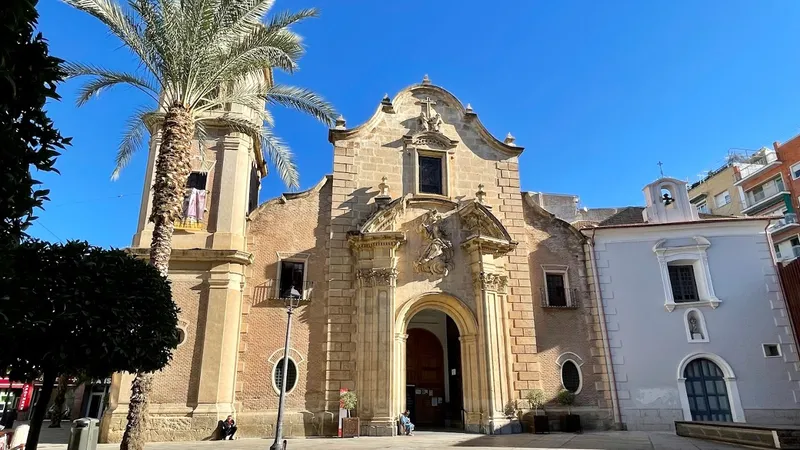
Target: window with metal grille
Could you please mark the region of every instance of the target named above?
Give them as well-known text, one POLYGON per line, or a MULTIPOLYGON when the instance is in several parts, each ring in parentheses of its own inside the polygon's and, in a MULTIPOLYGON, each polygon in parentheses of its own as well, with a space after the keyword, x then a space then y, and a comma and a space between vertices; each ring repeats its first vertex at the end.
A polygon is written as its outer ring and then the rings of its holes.
POLYGON ((562 384, 565 389, 573 393, 579 392, 581 385, 581 380, 579 370, 576 364, 572 360, 568 360, 563 363, 561 368, 562 384))
MULTIPOLYGON (((295 387, 297 379, 297 368, 293 360, 289 358, 287 370, 288 375, 286 379, 286 393, 290 392, 295 387)), ((275 365, 274 376, 275 387, 280 391, 283 380, 283 368, 284 360, 283 358, 275 365)))
POLYGON ((439 195, 443 194, 442 165, 442 158, 438 157, 424 156, 419 156, 419 193, 439 194, 439 195))
POLYGON ((693 266, 689 265, 670 265, 668 268, 674 302, 678 303, 683 302, 690 302, 699 301, 699 299, 695 277, 693 266))
POLYGON ((567 300, 564 274, 560 273, 547 273, 546 276, 547 301, 549 306, 567 306, 567 300))
POLYGON ((189 175, 186 188, 191 189, 205 190, 206 188, 208 173, 206 172, 193 172, 189 175))

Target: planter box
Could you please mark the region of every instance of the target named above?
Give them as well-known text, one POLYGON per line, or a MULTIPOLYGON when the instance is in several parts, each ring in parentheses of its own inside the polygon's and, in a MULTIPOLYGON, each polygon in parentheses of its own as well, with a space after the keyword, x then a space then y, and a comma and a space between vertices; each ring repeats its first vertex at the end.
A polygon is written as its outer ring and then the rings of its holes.
POLYGON ((356 437, 360 436, 360 418, 342 418, 342 438, 356 437))
POLYGON ((572 414, 568 414, 561 417, 561 424, 560 422, 562 432, 568 432, 581 433, 582 429, 579 415, 572 414))
POLYGON ((524 424, 525 428, 525 432, 532 433, 550 433, 549 424, 549 418, 545 415, 536 415, 532 412, 528 412, 523 415, 522 420, 524 424))

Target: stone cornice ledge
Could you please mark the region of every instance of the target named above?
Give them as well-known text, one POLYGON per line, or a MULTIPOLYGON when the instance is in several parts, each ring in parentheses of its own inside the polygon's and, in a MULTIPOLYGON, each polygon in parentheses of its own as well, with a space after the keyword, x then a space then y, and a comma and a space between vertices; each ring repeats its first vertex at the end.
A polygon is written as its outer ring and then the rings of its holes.
MULTIPOLYGON (((224 262, 238 264, 249 265, 254 262, 254 254, 238 250, 218 249, 203 249, 196 248, 192 249, 172 249, 170 259, 176 261, 218 262, 224 262)), ((148 260, 150 248, 127 248, 127 252, 139 258, 148 260)))
POLYGON ((392 246, 401 244, 406 241, 405 233, 392 231, 390 232, 376 232, 370 233, 352 232, 348 234, 348 241, 351 246, 355 248, 381 246, 392 246))
POLYGON ((516 249, 518 243, 514 241, 503 240, 479 235, 472 235, 465 240, 461 245, 465 250, 469 251, 476 248, 499 255, 507 254, 516 249))

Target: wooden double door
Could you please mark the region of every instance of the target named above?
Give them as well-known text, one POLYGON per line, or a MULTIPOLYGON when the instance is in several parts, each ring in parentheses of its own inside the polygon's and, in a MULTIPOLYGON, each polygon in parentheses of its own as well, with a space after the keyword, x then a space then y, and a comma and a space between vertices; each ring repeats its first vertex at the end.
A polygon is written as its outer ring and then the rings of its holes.
POLYGON ((411 412, 411 420, 416 426, 429 427, 444 427, 445 411, 444 351, 439 340, 432 332, 422 329, 415 328, 408 330, 408 336, 406 348, 406 379, 407 389, 406 406, 411 412))

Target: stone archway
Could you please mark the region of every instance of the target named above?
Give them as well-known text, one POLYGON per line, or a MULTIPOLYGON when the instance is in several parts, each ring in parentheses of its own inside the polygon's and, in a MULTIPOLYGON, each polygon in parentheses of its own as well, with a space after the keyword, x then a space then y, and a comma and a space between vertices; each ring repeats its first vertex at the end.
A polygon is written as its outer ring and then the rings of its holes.
POLYGON ((400 408, 405 405, 406 387, 406 352, 407 330, 410 320, 419 312, 426 309, 433 309, 447 314, 455 323, 460 334, 461 368, 463 387, 463 402, 465 413, 465 430, 472 432, 482 432, 484 419, 481 404, 481 388, 486 385, 482 380, 479 363, 478 324, 476 317, 462 301, 452 295, 444 293, 428 293, 406 302, 396 313, 394 354, 391 379, 395 382, 392 388, 393 404, 400 408))

